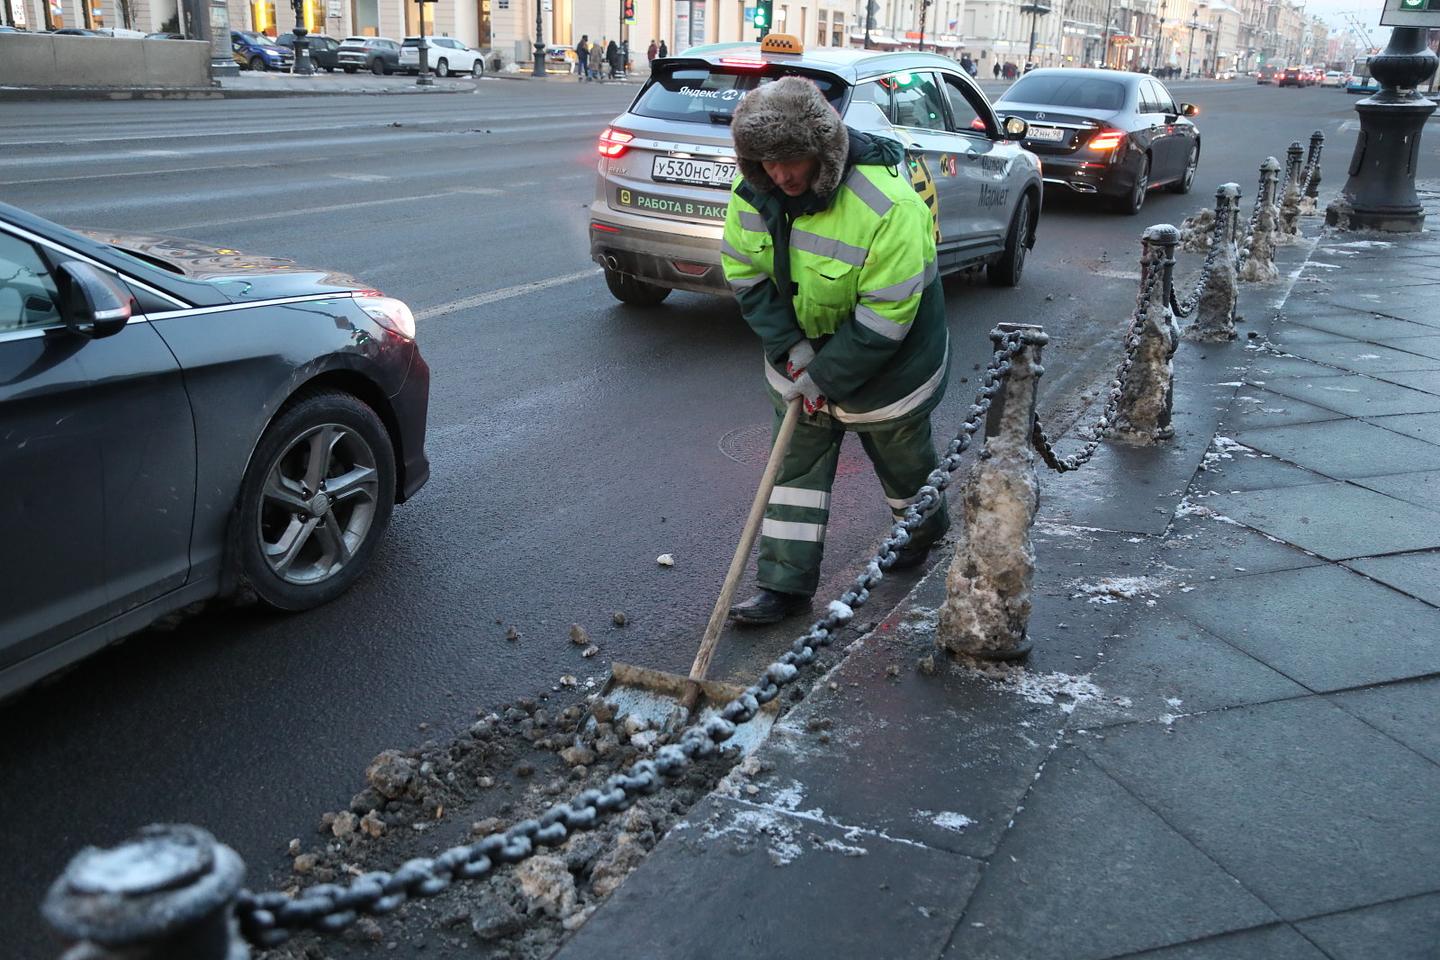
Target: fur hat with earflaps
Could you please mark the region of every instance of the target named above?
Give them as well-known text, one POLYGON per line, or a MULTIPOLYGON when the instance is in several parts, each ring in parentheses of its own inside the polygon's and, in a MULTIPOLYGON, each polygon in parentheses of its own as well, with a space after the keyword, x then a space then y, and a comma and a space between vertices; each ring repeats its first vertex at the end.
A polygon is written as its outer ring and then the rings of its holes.
POLYGON ((775 185, 762 166, 763 161, 785 161, 813 155, 819 159, 819 169, 811 189, 817 196, 826 197, 837 189, 844 172, 849 143, 848 132, 842 120, 813 82, 800 77, 790 76, 760 86, 746 93, 734 111, 731 127, 739 168, 746 181, 757 190, 768 193, 775 190, 775 185))

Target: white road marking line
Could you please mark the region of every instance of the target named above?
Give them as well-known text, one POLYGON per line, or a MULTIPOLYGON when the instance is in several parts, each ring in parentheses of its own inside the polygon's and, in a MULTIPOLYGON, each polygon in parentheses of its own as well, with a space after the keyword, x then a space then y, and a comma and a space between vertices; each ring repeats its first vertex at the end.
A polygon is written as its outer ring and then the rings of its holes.
POLYGON ((217 219, 167 226, 164 231, 172 234, 186 230, 224 225, 243 224, 264 220, 282 219, 375 206, 442 198, 455 196, 462 192, 454 189, 433 193, 357 201, 345 203, 252 214, 244 217, 217 219))
POLYGON ((1135 281, 1139 281, 1139 274, 1135 271, 1101 269, 1091 271, 1092 275, 1107 278, 1135 281))
POLYGON ((432 306, 415 312, 415 320, 425 321, 470 309, 491 304, 541 290, 594 277, 603 272, 598 268, 592 268, 573 273, 515 285, 432 306))
POLYGON ((390 180, 393 178, 387 175, 352 173, 348 174, 344 173, 329 174, 332 178, 362 182, 381 182, 390 180))

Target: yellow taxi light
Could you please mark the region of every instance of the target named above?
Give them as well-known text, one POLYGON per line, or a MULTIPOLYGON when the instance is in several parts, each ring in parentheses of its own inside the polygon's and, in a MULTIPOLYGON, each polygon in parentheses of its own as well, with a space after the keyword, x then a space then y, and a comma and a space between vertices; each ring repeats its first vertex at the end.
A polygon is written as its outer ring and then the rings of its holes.
POLYGON ((802 42, 796 36, 784 34, 770 33, 761 42, 761 53, 788 54, 801 54, 805 51, 802 42))

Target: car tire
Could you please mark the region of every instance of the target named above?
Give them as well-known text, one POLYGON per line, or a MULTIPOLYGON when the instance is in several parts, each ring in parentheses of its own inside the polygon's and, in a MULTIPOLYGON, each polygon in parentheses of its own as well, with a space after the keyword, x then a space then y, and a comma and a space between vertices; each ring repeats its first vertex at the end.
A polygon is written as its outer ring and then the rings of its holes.
POLYGON ((1143 208, 1148 191, 1151 166, 1151 158, 1147 155, 1144 160, 1134 184, 1130 190, 1115 201, 1117 211, 1123 214, 1132 216, 1137 215, 1143 208))
POLYGON ((353 66, 344 66, 343 71, 347 74, 355 74, 357 71, 357 67, 353 66))
POLYGON ((646 282, 625 273, 606 267, 604 272, 607 285, 613 296, 618 300, 629 305, 643 307, 656 307, 665 300, 671 291, 669 288, 646 282))
POLYGON ((1187 194, 1191 191, 1198 163, 1199 147, 1196 143, 1191 147, 1181 179, 1171 186, 1171 192, 1182 195, 1187 194))
POLYGON ((262 57, 257 55, 250 58, 249 63, 249 69, 253 71, 262 72, 266 71, 266 66, 262 57))
POLYGON ((1012 217, 1003 252, 999 258, 987 265, 987 280, 990 285, 1000 287, 1015 287, 1020 285, 1029 248, 1033 245, 1033 218, 1031 214, 1032 194, 1027 190, 1023 195, 1012 217))
POLYGON ((473 78, 482 78, 484 71, 483 62, 478 58, 472 62, 471 74, 473 78))
POLYGON ((281 611, 301 611, 329 602, 347 590, 362 573, 388 525, 395 498, 395 464, 393 447, 384 425, 372 409, 350 394, 327 389, 301 394, 265 430, 247 468, 231 528, 231 555, 242 587, 251 589, 262 603, 281 611), (344 486, 349 495, 324 504, 325 513, 317 518, 311 510, 327 479, 332 483, 348 476, 355 478, 344 486), (303 485, 319 476, 320 484, 316 490, 303 489, 303 485))
POLYGON ((438 62, 436 68, 437 75, 442 78, 448 78, 451 76, 447 59, 442 58, 438 62))
POLYGON ((373 75, 379 76, 389 72, 382 60, 378 59, 371 62, 370 70, 373 75))

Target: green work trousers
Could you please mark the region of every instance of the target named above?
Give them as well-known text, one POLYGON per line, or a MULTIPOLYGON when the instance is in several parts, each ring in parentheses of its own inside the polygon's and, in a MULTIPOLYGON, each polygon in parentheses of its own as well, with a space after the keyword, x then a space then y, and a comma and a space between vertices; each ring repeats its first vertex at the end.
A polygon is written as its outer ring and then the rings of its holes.
MULTIPOLYGON (((808 417, 801 415, 765 512, 760 541, 757 584, 778 592, 812 595, 818 586, 831 490, 845 433, 844 425, 826 416, 808 417)), ((864 449, 874 467, 893 515, 900 519, 937 464, 928 415, 890 426, 857 431, 864 449)), ((941 538, 950 526, 944 495, 912 536, 912 544, 927 545, 941 538)), ((782 415, 777 413, 774 427, 777 431, 782 415)))

